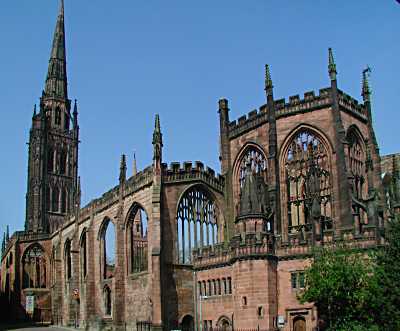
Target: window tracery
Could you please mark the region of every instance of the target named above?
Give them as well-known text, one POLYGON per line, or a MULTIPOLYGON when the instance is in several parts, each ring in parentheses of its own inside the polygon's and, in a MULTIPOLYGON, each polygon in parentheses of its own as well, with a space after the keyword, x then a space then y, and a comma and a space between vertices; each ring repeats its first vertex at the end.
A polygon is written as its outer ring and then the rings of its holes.
POLYGON ((218 244, 218 240, 219 227, 217 219, 216 206, 210 194, 197 185, 185 192, 178 205, 177 214, 177 226, 178 248, 178 263, 187 264, 191 264, 192 260, 192 250, 206 246, 218 244))
POLYGON ((40 245, 36 244, 29 248, 28 248, 23 257, 23 288, 47 288, 47 267, 45 253, 43 249, 40 245))
POLYGON ((332 224, 331 201, 331 189, 330 170, 328 154, 326 148, 320 139, 309 130, 302 130, 291 140, 286 156, 285 164, 287 197, 288 227, 289 232, 306 231, 311 230, 313 220, 322 221, 322 225, 326 228, 331 228, 332 224))
POLYGON ((246 170, 248 166, 248 164, 250 164, 250 168, 252 172, 256 174, 260 174, 264 172, 266 169, 267 165, 266 160, 263 153, 257 149, 255 148, 249 148, 246 153, 246 154, 242 156, 242 158, 240 162, 239 171, 239 178, 240 188, 242 188, 244 183, 244 181, 246 174, 246 170))

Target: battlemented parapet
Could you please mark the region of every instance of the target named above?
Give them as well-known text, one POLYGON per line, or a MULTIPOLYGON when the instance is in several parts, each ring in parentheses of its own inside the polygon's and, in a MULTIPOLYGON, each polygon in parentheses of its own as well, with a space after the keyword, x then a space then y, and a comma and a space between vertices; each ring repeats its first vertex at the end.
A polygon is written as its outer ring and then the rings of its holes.
POLYGON ((274 238, 272 234, 268 233, 247 233, 233 237, 229 245, 222 243, 211 246, 207 246, 193 250, 193 262, 194 268, 199 270, 219 266, 230 265, 239 260, 257 258, 266 258, 274 253, 274 238))
POLYGON ((185 162, 182 164, 178 162, 171 162, 169 168, 166 162, 162 164, 163 179, 163 183, 167 184, 174 183, 193 181, 202 181, 216 190, 222 193, 224 189, 225 181, 223 176, 219 174, 217 176, 213 169, 209 167, 205 168, 203 163, 199 161, 195 161, 194 167, 192 162, 185 162))
MULTIPOLYGON (((284 117, 290 116, 295 114, 309 112, 328 107, 332 104, 330 88, 324 88, 319 90, 319 94, 316 96, 314 91, 308 91, 304 93, 304 97, 301 99, 299 95, 290 96, 288 102, 284 98, 275 100, 274 105, 277 119, 284 117)), ((229 138, 232 139, 263 124, 268 122, 268 118, 267 114, 268 110, 266 103, 258 109, 250 111, 247 115, 244 115, 229 123, 229 138)), ((365 106, 347 94, 340 90, 338 90, 339 105, 343 111, 349 112, 364 121, 367 121, 367 112, 365 106)))

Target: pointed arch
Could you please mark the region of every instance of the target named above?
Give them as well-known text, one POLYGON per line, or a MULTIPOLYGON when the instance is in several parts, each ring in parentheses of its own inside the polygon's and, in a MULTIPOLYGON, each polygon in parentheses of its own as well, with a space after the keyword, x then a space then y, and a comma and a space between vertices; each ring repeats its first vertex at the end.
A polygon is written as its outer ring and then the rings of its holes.
POLYGON ((60 190, 57 184, 55 184, 52 188, 52 212, 59 212, 60 200, 60 190))
MULTIPOLYGON (((367 157, 367 144, 359 128, 353 123, 348 129, 346 133, 346 139, 347 143, 345 153, 346 153, 347 167, 348 171, 350 174, 351 188, 352 196, 360 201, 368 197, 368 187, 367 164, 366 165, 367 157)), ((355 224, 363 224, 368 223, 367 213, 358 205, 352 204, 352 212, 355 224)))
POLYGON ((176 250, 178 263, 185 264, 192 264, 192 250, 208 246, 212 246, 216 244, 220 241, 221 223, 219 220, 220 215, 214 194, 207 189, 203 184, 194 184, 186 189, 181 195, 177 205, 176 216, 177 245, 176 250))
POLYGON ((131 273, 146 271, 148 268, 148 226, 149 218, 143 206, 137 202, 134 202, 128 211, 125 222, 126 242, 126 251, 128 272, 131 273))
POLYGON ((72 250, 71 240, 68 238, 67 238, 64 245, 64 249, 65 273, 65 277, 68 282, 71 279, 72 275, 72 261, 71 248, 72 250))
POLYGON ((48 286, 47 281, 48 277, 47 273, 48 273, 47 269, 48 261, 46 254, 42 246, 38 243, 34 243, 26 248, 22 256, 23 274, 23 288, 47 288, 48 286))
POLYGON ((87 256, 87 228, 84 228, 81 233, 79 245, 80 249, 80 255, 79 253, 80 259, 81 280, 82 281, 86 278, 88 269, 87 256))
MULTIPOLYGON (((246 166, 250 164, 251 171, 256 174, 261 175, 266 183, 268 182, 267 173, 267 162, 266 153, 262 147, 258 144, 253 142, 247 142, 241 149, 237 155, 234 162, 233 171, 233 187, 234 201, 240 201, 241 191, 243 187, 244 180, 246 172, 246 166)), ((237 217, 239 213, 239 203, 234 209, 237 217)))
POLYGON ((285 140, 280 151, 279 158, 281 166, 280 172, 281 184, 281 192, 283 228, 290 233, 295 233, 299 232, 304 233, 312 230, 315 221, 326 229, 332 228, 332 180, 331 176, 332 170, 332 146, 327 137, 317 129, 308 125, 302 124, 292 131, 285 140))
POLYGON ((115 263, 115 226, 113 222, 110 217, 105 217, 102 223, 98 234, 98 238, 100 246, 100 269, 102 270, 101 275, 101 279, 105 279, 114 277, 115 263))

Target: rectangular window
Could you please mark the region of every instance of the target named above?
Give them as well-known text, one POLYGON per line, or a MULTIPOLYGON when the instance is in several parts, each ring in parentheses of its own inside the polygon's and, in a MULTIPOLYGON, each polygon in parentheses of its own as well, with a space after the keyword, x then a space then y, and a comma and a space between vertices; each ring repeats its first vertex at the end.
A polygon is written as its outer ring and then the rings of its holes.
POLYGON ((297 271, 291 273, 291 285, 292 289, 304 289, 305 285, 305 275, 304 271, 297 271))
POLYGON ((299 272, 298 275, 299 280, 299 284, 298 284, 300 289, 303 289, 305 286, 305 276, 304 272, 299 272))
POLYGON ((297 287, 297 273, 291 273, 291 283, 292 289, 296 289, 297 287))

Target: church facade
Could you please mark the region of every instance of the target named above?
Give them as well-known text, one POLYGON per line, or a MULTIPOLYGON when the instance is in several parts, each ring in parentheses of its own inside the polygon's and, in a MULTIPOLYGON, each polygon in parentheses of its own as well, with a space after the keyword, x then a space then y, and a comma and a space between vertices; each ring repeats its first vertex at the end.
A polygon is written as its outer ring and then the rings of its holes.
POLYGON ((341 242, 364 251, 384 244, 383 236, 387 220, 399 211, 400 195, 399 155, 381 156, 374 132, 367 70, 363 71, 362 103, 339 89, 332 49, 328 59, 329 86, 313 92, 278 100, 274 98, 270 67, 265 68, 265 104, 234 121, 230 120, 228 99, 218 101, 221 175, 199 162, 163 163, 163 143, 160 120, 156 115, 152 142, 153 164, 127 177, 126 155, 121 156, 119 183, 84 207, 80 203, 80 183, 78 175, 79 127, 77 102, 72 103, 68 96, 65 43, 64 8, 62 3, 56 26, 46 82, 38 110, 34 111, 30 136, 25 229, 3 239, 1 266, 1 291, 8 308, 7 314, 15 319, 31 319, 62 325, 73 325, 90 330, 177 330, 246 329, 279 330, 314 330, 318 322, 318 312, 312 303, 300 304, 296 296, 304 287, 304 270, 312 261, 312 249, 317 246, 331 246, 341 242), (109 232, 115 240, 114 253, 110 258, 109 232), (27 304, 31 297, 34 304, 32 311, 27 304))

